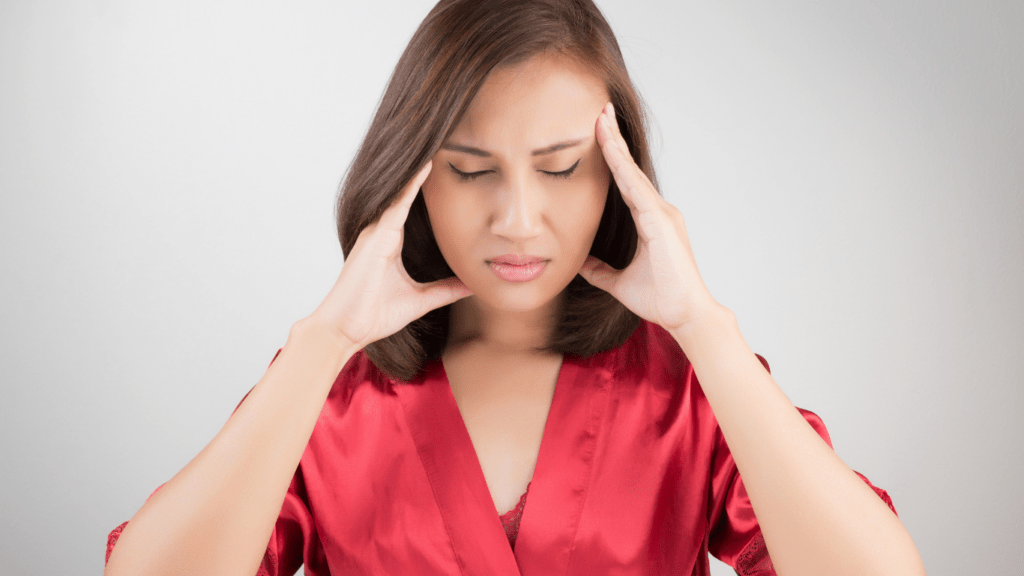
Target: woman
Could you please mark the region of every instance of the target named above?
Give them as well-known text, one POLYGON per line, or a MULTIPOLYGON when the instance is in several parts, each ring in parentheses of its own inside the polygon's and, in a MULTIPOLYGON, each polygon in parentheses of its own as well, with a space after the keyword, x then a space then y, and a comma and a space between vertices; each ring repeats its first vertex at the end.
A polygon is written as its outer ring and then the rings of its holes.
POLYGON ((106 574, 292 574, 304 563, 306 574, 592 574, 709 573, 709 552, 745 574, 814 574, 923 573, 919 557, 886 494, 837 458, 820 418, 791 404, 740 334, 733 314, 713 298, 699 276, 682 215, 659 195, 647 148, 642 110, 609 26, 589 0, 476 1, 443 0, 427 15, 402 57, 341 191, 337 218, 345 263, 334 287, 311 315, 297 322, 265 374, 206 448, 110 536, 106 574))

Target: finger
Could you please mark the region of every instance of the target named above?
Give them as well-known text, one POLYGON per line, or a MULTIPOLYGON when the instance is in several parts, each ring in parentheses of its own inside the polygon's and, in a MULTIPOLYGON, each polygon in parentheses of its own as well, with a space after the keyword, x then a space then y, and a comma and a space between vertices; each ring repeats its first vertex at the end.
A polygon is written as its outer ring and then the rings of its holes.
POLYGON ((599 132, 603 153, 625 201, 637 217, 637 212, 645 212, 655 209, 657 205, 654 198, 657 194, 649 180, 628 152, 628 147, 619 130, 612 104, 608 102, 599 119, 599 132))
POLYGON ((631 208, 643 212, 652 208, 649 198, 646 194, 649 181, 637 165, 628 151, 628 147, 619 130, 612 105, 610 102, 602 112, 601 118, 599 122, 603 140, 602 147, 607 162, 612 171, 624 200, 631 208))
POLYGON ((588 255, 579 273, 587 282, 609 293, 614 294, 614 288, 618 278, 622 272, 613 268, 594 256, 588 255))
POLYGON ((607 119, 603 113, 598 122, 598 134, 600 135, 602 152, 624 201, 632 213, 635 220, 639 215, 639 208, 633 198, 635 194, 631 191, 631 184, 624 167, 626 161, 622 152, 612 137, 607 119))
POLYGON ((457 277, 452 277, 435 281, 425 284, 422 289, 422 299, 428 310, 433 310, 441 307, 466 297, 472 294, 471 290, 457 277))
POLYGON ((612 102, 607 102, 602 111, 602 115, 607 120, 607 124, 611 129, 610 136, 616 146, 625 154, 630 155, 628 146, 621 134, 620 127, 617 120, 617 116, 612 102))
POLYGON ((432 160, 428 160, 427 162, 413 178, 406 185, 382 215, 381 221, 385 226, 395 229, 399 229, 403 228, 412 204, 422 185, 432 169, 432 160))

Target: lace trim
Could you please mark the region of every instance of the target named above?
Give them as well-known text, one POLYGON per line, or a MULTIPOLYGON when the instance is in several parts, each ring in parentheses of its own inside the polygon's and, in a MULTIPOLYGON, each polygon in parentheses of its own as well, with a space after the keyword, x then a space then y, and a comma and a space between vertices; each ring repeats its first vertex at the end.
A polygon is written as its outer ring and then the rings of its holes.
POLYGON ((515 508, 499 516, 499 518, 505 531, 511 547, 514 549, 527 496, 531 482, 528 485, 526 490, 521 497, 515 508))
MULTIPOLYGON (((268 545, 263 558, 255 576, 276 576, 278 571, 278 558, 273 548, 268 545)), ((129 521, 125 521, 109 533, 108 538, 104 566, 108 563, 113 549, 123 530, 127 525, 129 521)))
POLYGON ((105 565, 109 562, 109 558, 116 542, 125 527, 129 522, 125 521, 109 533, 108 538, 105 557, 105 565))
POLYGON ((744 548, 739 555, 735 569, 739 576, 776 576, 776 572, 769 556, 767 547, 761 532, 759 530, 744 548))
POLYGON ((268 545, 263 558, 255 576, 277 576, 278 570, 278 558, 273 548, 268 545))
POLYGON ((856 471, 854 471, 883 501, 892 511, 898 518, 898 513, 895 509, 891 498, 885 490, 875 486, 863 475, 856 471))
POLYGON ((887 492, 883 489, 871 486, 876 493, 887 505, 898 518, 898 514, 895 509, 891 499, 887 492))

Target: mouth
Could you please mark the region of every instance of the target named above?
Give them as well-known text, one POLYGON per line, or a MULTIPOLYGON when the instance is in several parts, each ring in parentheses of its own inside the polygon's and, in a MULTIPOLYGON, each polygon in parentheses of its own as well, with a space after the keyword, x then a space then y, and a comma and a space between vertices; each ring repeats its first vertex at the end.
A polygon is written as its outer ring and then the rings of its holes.
POLYGON ((510 265, 516 265, 516 266, 533 264, 546 261, 546 259, 538 256, 527 254, 505 254, 486 261, 490 264, 492 263, 510 265))
POLYGON ((490 261, 488 263, 490 268, 497 276, 503 280, 511 282, 527 282, 539 277, 546 267, 548 260, 536 260, 523 264, 510 264, 502 262, 490 261))

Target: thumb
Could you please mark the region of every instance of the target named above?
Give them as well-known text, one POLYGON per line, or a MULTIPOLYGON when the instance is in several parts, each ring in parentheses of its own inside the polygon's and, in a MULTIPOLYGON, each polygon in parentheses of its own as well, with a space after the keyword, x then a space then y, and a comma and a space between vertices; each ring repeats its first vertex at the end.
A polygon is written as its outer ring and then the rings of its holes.
POLYGON ((621 272, 613 268, 592 255, 588 255, 579 273, 587 282, 609 293, 613 293, 613 289, 617 279, 621 272))
POLYGON ((430 311, 454 302, 468 296, 472 295, 472 291, 458 278, 453 276, 448 278, 427 283, 422 292, 422 299, 430 311))

